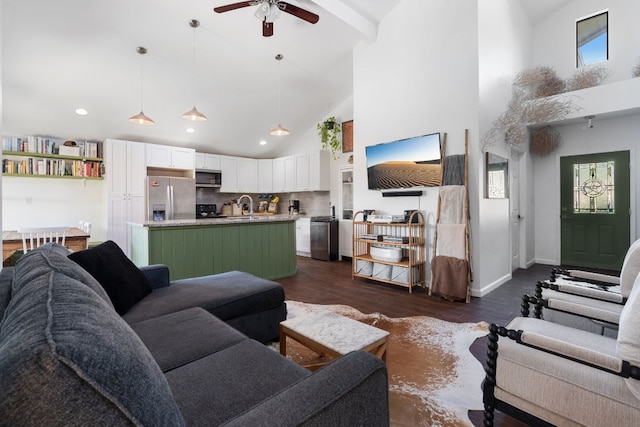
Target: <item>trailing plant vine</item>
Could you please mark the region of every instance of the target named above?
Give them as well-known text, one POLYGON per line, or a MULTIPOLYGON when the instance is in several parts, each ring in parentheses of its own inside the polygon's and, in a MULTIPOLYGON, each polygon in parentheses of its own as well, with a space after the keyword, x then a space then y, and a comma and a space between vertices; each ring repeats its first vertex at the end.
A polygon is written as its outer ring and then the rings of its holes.
POLYGON ((341 131, 341 127, 333 115, 324 121, 317 124, 317 129, 321 142, 321 148, 330 150, 335 160, 338 156, 336 154, 339 150, 341 146, 341 141, 338 137, 341 131))

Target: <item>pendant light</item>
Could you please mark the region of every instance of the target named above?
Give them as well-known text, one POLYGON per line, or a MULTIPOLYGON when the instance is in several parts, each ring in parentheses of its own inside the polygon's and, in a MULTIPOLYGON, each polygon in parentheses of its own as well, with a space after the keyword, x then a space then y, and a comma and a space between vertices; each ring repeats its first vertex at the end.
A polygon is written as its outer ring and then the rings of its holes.
MULTIPOLYGON (((197 19, 193 19, 189 21, 189 25, 193 30, 193 80, 195 83, 196 77, 196 49, 195 30, 199 27, 200 23, 197 19)), ((190 111, 186 112, 182 115, 182 118, 193 121, 205 121, 208 119, 204 114, 200 113, 194 105, 190 111)), ((195 84, 194 82, 194 99, 195 97, 195 84)))
POLYGON ((283 58, 283 54, 277 54, 275 58, 278 62, 278 117, 279 123, 277 127, 271 130, 270 134, 276 136, 285 136, 290 134, 290 132, 280 124, 281 116, 281 89, 280 62, 283 58))
POLYGON ((140 82, 141 80, 140 89, 140 100, 141 108, 140 113, 129 118, 129 120, 131 123, 143 125, 154 125, 155 123, 154 121, 143 113, 143 76, 142 57, 147 53, 147 49, 143 47, 137 47, 136 52, 141 55, 140 76, 140 82))

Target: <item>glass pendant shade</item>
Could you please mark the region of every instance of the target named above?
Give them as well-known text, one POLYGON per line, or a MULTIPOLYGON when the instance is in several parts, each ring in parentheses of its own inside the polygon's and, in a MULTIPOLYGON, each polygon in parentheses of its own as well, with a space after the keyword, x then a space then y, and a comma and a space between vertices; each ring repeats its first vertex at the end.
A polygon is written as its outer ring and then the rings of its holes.
POLYGON ((285 136, 290 134, 290 132, 280 124, 278 124, 278 126, 272 130, 271 130, 270 134, 274 136, 285 136))
POLYGON ((182 118, 193 121, 205 121, 208 119, 205 115, 198 111, 196 107, 194 106, 190 111, 186 112, 182 115, 182 118))
POLYGON ((154 121, 143 113, 143 111, 140 111, 140 113, 129 118, 129 120, 131 123, 143 125, 154 125, 155 123, 154 121))

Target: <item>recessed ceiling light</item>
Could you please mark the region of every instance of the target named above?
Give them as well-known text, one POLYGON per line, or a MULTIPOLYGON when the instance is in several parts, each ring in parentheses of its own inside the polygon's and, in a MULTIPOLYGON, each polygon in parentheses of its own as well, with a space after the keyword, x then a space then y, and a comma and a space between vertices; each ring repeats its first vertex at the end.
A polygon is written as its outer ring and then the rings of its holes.
POLYGON ((187 128, 186 131, 188 133, 194 133, 195 131, 195 129, 193 128, 187 128))
POLYGON ((267 141, 266 140, 262 140, 258 143, 261 145, 266 145, 267 143, 267 141))
POLYGON ((88 114, 88 111, 84 108, 77 108, 75 111, 75 112, 77 115, 84 116, 88 114))

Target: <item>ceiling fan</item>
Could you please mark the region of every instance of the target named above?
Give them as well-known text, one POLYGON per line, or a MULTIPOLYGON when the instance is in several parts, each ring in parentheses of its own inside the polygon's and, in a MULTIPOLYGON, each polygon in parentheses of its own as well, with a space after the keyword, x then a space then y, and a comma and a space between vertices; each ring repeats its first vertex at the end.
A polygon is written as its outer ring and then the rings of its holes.
POLYGON ((273 29, 274 21, 279 15, 281 11, 288 13, 312 24, 317 23, 319 19, 318 15, 283 1, 275 0, 251 0, 215 7, 214 11, 218 13, 222 13, 250 6, 258 6, 254 15, 262 21, 263 37, 269 37, 273 35, 273 29))

